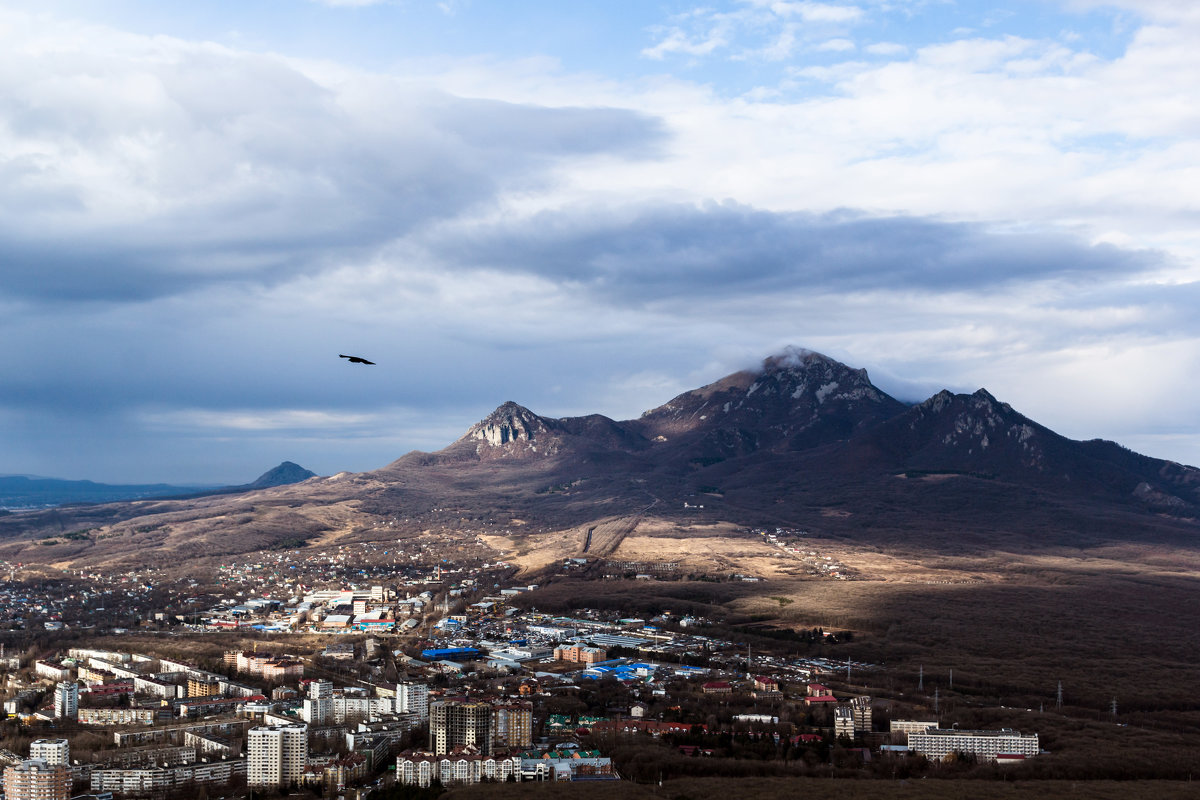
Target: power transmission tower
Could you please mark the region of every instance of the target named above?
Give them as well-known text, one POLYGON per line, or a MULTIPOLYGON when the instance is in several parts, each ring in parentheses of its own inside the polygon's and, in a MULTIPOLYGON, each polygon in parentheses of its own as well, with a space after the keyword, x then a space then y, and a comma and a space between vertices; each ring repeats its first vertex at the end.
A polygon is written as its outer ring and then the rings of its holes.
POLYGON ((1056 701, 1055 705, 1056 709, 1061 709, 1063 702, 1063 693, 1062 684, 1060 680, 1057 687, 1056 701))
POLYGON ((1111 703, 1111 714, 1115 717, 1118 712, 1118 708, 1117 699, 1113 696, 1111 703))
POLYGON ((935 687, 934 705, 935 707, 935 716, 939 714, 939 691, 937 687, 935 687))
POLYGON ((949 687, 952 691, 953 689, 953 670, 952 667, 949 671, 949 687))
POLYGON ((923 691, 923 664, 919 669, 919 676, 918 691, 923 691))

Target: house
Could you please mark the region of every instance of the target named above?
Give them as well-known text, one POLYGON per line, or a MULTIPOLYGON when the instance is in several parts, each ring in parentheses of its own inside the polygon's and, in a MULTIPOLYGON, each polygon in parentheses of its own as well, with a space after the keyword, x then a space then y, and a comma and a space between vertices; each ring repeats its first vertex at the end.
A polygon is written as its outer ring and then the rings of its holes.
POLYGON ((753 677, 753 686, 755 690, 775 692, 779 692, 779 684, 777 680, 769 676, 758 675, 753 677))

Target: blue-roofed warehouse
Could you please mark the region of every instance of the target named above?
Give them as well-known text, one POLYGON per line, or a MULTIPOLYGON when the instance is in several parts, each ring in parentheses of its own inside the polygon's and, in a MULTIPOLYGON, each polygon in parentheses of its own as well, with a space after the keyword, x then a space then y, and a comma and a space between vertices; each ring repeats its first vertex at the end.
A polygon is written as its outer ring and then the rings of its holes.
POLYGON ((482 655, 481 651, 475 648, 460 647, 462 648, 455 648, 428 649, 422 651, 422 658, 433 660, 468 660, 482 655))

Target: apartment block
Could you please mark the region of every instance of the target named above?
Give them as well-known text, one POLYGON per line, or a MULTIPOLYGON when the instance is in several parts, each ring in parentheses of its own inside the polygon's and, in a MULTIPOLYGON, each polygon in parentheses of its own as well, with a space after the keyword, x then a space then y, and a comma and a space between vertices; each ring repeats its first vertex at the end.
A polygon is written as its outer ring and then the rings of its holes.
POLYGON ((951 753, 960 753, 973 755, 982 760, 995 761, 998 756, 1013 756, 1030 757, 1035 756, 1040 752, 1038 734, 1022 734, 1011 729, 989 730, 974 730, 940 729, 935 728, 921 733, 908 733, 908 749, 920 753, 932 760, 941 760, 951 753))
POLYGON ((448 700, 431 703, 429 707, 430 719, 430 750, 436 755, 445 755, 456 747, 472 746, 485 756, 492 753, 492 739, 493 709, 489 704, 481 702, 465 702, 448 700))
POLYGON ((303 724, 295 723, 285 725, 263 726, 252 728, 247 732, 248 774, 248 785, 252 787, 288 787, 301 784, 308 753, 308 726, 303 724))
POLYGON ((63 765, 51 765, 41 759, 30 759, 5 769, 3 777, 4 800, 66 800, 70 799, 71 780, 67 767, 63 765))

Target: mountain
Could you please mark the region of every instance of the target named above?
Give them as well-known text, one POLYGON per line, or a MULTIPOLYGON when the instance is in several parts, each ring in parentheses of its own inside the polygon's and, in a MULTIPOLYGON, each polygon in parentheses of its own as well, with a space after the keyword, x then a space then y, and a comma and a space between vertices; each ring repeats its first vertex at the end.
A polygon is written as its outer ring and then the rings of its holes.
POLYGON ((636 529, 688 531, 786 525, 869 546, 900 548, 992 548, 998 539, 1029 548, 1107 541, 1194 539, 1200 506, 1200 470, 1131 452, 1111 442, 1070 440, 1027 418, 983 389, 968 395, 944 391, 915 406, 900 402, 872 384, 867 374, 812 351, 792 349, 765 359, 758 369, 741 371, 679 396, 633 420, 618 421, 599 415, 559 418, 542 416, 514 402, 505 402, 439 452, 412 452, 377 471, 320 478, 287 462, 234 494, 13 515, 0 521, 0 558, 41 556, 61 561, 127 558, 151 546, 165 553, 188 547, 207 557, 351 535, 364 540, 386 527, 390 535, 422 535, 456 526, 499 537, 547 560, 582 546, 589 556, 615 552, 625 535, 636 529), (106 531, 85 545, 26 548, 25 541, 78 527, 106 531), (148 542, 136 531, 152 527, 147 517, 171 533, 148 542), (593 530, 617 531, 601 543, 596 545, 593 530), (555 550, 534 543, 553 536, 555 550))
POLYGON ((289 461, 285 461, 261 475, 254 481, 244 487, 248 489, 259 489, 294 484, 317 476, 317 474, 289 461))

